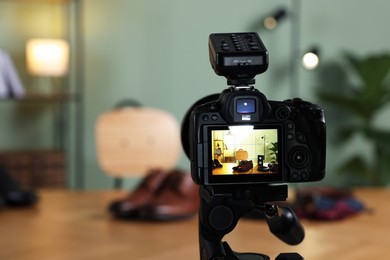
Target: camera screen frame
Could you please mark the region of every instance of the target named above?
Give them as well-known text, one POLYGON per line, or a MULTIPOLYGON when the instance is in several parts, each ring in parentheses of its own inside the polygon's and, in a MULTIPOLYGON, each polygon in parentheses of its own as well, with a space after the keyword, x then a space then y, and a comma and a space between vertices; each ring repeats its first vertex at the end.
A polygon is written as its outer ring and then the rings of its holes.
MULTIPOLYGON (((209 158, 205 164, 205 184, 213 185, 224 184, 246 184, 269 183, 283 182, 283 176, 282 172, 284 168, 283 155, 284 157, 283 150, 284 145, 283 140, 283 129, 282 125, 276 124, 264 124, 260 125, 234 125, 233 127, 242 127, 246 128, 248 132, 254 133, 258 131, 258 136, 262 130, 275 130, 278 144, 278 153, 277 170, 266 172, 266 170, 260 172, 254 169, 258 167, 258 158, 259 154, 251 154, 247 157, 252 159, 253 165, 253 169, 248 171, 239 171, 231 169, 227 172, 216 174, 215 171, 219 169, 214 164, 215 148, 213 144, 214 142, 218 142, 218 140, 213 140, 212 133, 218 133, 218 131, 232 131, 232 128, 228 126, 207 126, 204 133, 207 137, 207 141, 204 148, 207 153, 206 157, 209 158)), ((239 159, 238 161, 235 156, 233 163, 228 163, 229 167, 238 165, 239 159)), ((263 140, 263 147, 265 147, 266 140, 263 140)), ((267 166, 268 163, 266 158, 264 166, 267 166)), ((222 149, 226 149, 228 147, 219 147, 222 149)), ((234 151, 240 150, 235 147, 234 151)), ((253 143, 254 147, 257 144, 253 143)), ((223 165, 225 162, 221 162, 223 165)))

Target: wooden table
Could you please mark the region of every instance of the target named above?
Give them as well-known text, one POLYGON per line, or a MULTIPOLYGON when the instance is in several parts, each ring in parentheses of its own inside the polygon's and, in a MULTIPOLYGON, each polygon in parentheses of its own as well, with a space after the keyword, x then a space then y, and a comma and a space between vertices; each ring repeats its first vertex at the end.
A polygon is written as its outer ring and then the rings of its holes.
MULTIPOLYGON (((106 211, 107 204, 115 198, 122 198, 126 193, 118 191, 73 191, 45 190, 40 192, 41 199, 37 207, 26 209, 12 209, 8 208, 0 210, 0 260, 112 260, 139 259, 155 260, 174 259, 198 259, 197 218, 174 222, 157 222, 119 221, 110 218, 106 211)), ((302 221, 306 231, 306 239, 299 246, 289 246, 278 240, 268 231, 268 227, 263 221, 242 219, 234 231, 225 237, 234 250, 242 252, 259 252, 267 254, 273 259, 281 252, 298 252, 307 259, 341 259, 345 260, 390 259, 390 218, 390 189, 360 189, 354 193, 371 209, 373 213, 363 213, 339 222, 322 222, 302 221)))

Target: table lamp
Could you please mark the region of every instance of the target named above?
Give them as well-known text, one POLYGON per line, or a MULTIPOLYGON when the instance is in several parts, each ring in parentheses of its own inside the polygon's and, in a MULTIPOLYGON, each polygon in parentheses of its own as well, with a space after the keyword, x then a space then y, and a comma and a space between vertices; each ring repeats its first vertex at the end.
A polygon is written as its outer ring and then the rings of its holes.
POLYGON ((61 77, 67 74, 68 70, 69 56, 69 47, 68 43, 64 40, 58 39, 31 39, 27 42, 26 49, 27 68, 30 74, 37 76, 53 78, 54 77, 61 77))

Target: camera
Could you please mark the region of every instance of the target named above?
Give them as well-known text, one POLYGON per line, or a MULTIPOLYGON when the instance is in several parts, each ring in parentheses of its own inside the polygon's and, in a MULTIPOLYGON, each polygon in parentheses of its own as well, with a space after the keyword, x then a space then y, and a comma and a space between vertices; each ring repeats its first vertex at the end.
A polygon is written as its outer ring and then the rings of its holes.
MULTIPOLYGON (((266 219, 271 232, 285 243, 292 245, 298 244, 305 238, 304 230, 292 209, 277 203, 287 199, 288 191, 286 183, 319 181, 325 177, 326 130, 324 112, 320 106, 297 98, 280 101, 267 100, 266 96, 253 86, 255 82, 255 76, 268 70, 268 52, 257 33, 248 33, 225 33, 211 34, 208 41, 209 55, 211 65, 217 75, 226 77, 229 87, 221 92, 204 97, 193 104, 187 112, 182 123, 181 136, 183 148, 191 163, 191 173, 193 181, 200 185, 199 236, 200 260, 223 259, 250 259, 269 260, 268 255, 253 253, 241 253, 233 251, 227 242, 222 240, 225 235, 233 230, 242 216, 253 213, 266 219)), ((303 259, 298 253, 283 253, 275 259, 303 259)))
POLYGON ((251 85, 255 83, 255 76, 266 71, 268 67, 268 52, 257 33, 222 33, 220 34, 210 34, 208 43, 210 63, 216 74, 226 77, 229 87, 219 94, 215 94, 205 97, 194 104, 187 113, 182 126, 182 141, 184 149, 191 162, 191 172, 194 182, 200 185, 212 186, 225 185, 250 185, 297 182, 310 182, 322 180, 325 174, 326 127, 323 109, 319 106, 298 98, 281 101, 275 101, 267 100, 266 96, 251 85))

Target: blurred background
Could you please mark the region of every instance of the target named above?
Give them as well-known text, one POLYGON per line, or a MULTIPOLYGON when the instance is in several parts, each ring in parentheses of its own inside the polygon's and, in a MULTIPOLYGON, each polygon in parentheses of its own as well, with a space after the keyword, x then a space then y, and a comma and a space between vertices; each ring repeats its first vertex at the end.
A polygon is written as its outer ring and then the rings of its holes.
MULTIPOLYGON (((220 92, 226 87, 226 79, 215 75, 209 64, 207 42, 209 33, 253 31, 258 32, 269 51, 270 66, 267 72, 256 77, 256 85, 271 101, 299 97, 320 104, 326 110, 328 133, 327 176, 321 185, 345 186, 364 185, 386 186, 389 182, 388 166, 390 119, 388 72, 389 68, 390 36, 388 32, 390 2, 386 0, 365 1, 361 0, 328 1, 312 0, 287 0, 205 1, 168 0, 162 1, 140 0, 0 0, 0 49, 10 55, 26 91, 24 98, 4 97, 0 102, 0 163, 7 165, 22 179, 41 187, 59 187, 89 189, 111 188, 114 180, 103 173, 98 164, 94 132, 97 117, 125 99, 135 100, 144 106, 166 110, 181 121, 188 108, 197 100, 207 95, 220 92), (26 67, 26 45, 29 40, 37 38, 63 39, 69 44, 70 58, 66 72, 60 75, 33 74, 26 67), (319 65, 310 71, 301 65, 301 58, 305 52, 314 48, 319 56, 319 65), (276 15, 277 21, 275 28, 266 28, 263 23, 266 17, 276 15)), ((189 170, 189 162, 183 152, 177 167, 189 170)), ((132 186, 132 180, 125 184, 132 186)))

